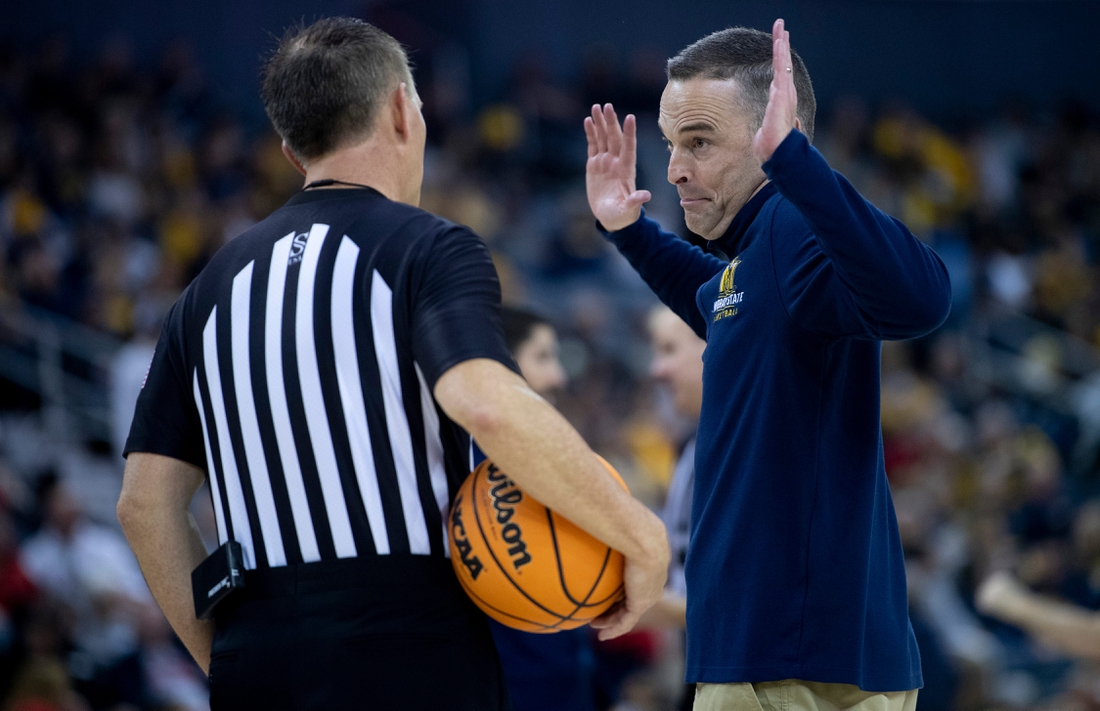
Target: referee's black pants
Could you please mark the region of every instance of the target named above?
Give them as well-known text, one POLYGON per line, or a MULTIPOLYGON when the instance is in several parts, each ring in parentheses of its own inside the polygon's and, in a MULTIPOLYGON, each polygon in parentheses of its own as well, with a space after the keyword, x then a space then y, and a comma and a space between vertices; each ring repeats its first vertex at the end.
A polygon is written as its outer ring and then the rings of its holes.
POLYGON ((484 615, 464 596, 447 559, 423 556, 378 556, 246 572, 246 587, 225 601, 226 609, 217 612, 210 671, 212 711, 338 710, 403 711, 506 711, 511 709, 493 641, 484 615))

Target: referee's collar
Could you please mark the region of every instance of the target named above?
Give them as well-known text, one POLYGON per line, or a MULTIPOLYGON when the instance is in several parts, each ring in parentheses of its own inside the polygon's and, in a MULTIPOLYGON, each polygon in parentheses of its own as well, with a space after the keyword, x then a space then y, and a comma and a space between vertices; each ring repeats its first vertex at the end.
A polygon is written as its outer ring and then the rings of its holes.
POLYGON ((288 206, 318 202, 329 200, 337 200, 350 197, 361 198, 367 195, 385 197, 382 193, 373 188, 365 186, 363 187, 317 188, 301 191, 292 196, 284 205, 288 206))

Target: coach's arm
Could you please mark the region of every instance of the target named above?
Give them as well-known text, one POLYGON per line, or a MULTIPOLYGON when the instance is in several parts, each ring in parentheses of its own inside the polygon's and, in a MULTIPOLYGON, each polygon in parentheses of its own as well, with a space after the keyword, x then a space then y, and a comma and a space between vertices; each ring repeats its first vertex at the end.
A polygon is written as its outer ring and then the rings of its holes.
POLYGON ((531 496, 625 556, 626 602, 592 623, 602 640, 616 637, 631 630, 643 612, 661 599, 669 560, 669 548, 664 525, 657 516, 631 496, 610 477, 594 453, 563 416, 530 388, 526 381, 500 363, 489 359, 472 359, 452 367, 440 377, 434 389, 435 398, 446 414, 470 433, 487 456, 531 496))
POLYGON ((214 629, 213 621, 196 619, 190 572, 205 559, 207 552, 188 508, 192 499, 204 480, 204 473, 192 464, 157 454, 134 452, 128 456, 121 495, 117 507, 118 518, 154 597, 170 624, 204 672, 208 672, 214 629))

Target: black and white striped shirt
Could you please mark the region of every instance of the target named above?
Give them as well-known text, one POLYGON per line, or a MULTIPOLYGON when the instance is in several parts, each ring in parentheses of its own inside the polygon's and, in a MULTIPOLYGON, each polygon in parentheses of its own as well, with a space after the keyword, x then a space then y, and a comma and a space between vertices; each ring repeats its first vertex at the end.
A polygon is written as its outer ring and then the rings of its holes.
POLYGON ((491 358, 514 368, 500 326, 500 288, 488 250, 473 232, 364 188, 305 191, 223 248, 177 301, 166 321, 136 411, 126 451, 156 453, 190 462, 208 472, 220 542, 240 541, 247 569, 352 557, 393 554, 447 556, 444 523, 452 495, 468 472, 469 437, 438 408, 431 391, 443 372, 469 358, 491 358))

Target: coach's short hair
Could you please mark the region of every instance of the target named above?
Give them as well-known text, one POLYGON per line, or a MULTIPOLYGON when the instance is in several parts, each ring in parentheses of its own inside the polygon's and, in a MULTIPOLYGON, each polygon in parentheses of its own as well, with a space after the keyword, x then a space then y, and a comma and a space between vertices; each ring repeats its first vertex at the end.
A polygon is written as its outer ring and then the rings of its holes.
POLYGON ((365 139, 372 131, 377 114, 387 95, 399 82, 406 82, 411 93, 413 85, 406 51, 392 36, 361 20, 343 17, 321 19, 308 27, 296 26, 288 30, 263 69, 262 93, 265 109, 275 129, 296 157, 305 160, 321 157, 340 147, 365 139))
MULTIPOLYGON (((770 33, 743 27, 733 27, 713 33, 688 46, 667 62, 667 76, 670 81, 698 78, 719 79, 735 79, 741 89, 739 100, 749 115, 755 117, 757 128, 762 123, 767 105, 772 75, 773 41, 770 33)), ((813 138, 816 102, 809 74, 799 55, 791 49, 793 75, 798 101, 797 116, 801 122, 803 131, 809 139, 813 138)))

